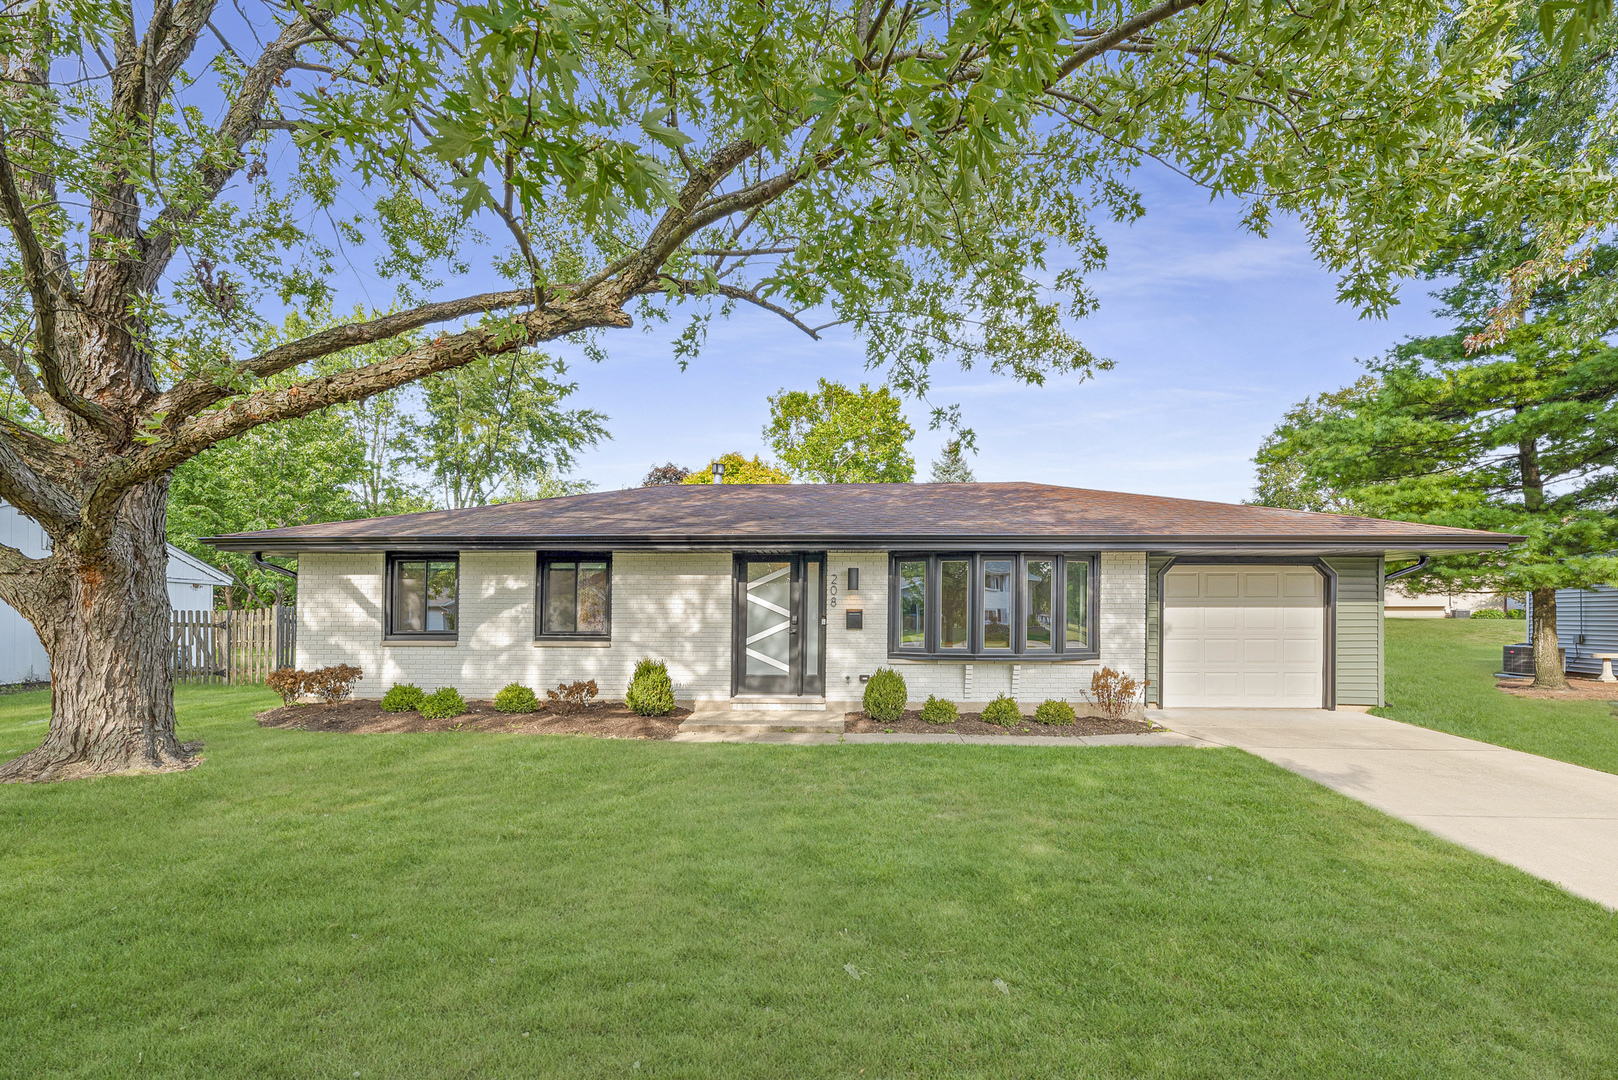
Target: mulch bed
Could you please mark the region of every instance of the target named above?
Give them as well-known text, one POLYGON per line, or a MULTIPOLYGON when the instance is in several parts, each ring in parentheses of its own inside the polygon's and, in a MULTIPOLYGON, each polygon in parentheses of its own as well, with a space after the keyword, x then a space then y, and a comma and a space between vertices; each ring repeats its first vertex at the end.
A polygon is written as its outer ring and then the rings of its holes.
POLYGON ((1014 735, 1065 736, 1080 736, 1110 734, 1141 734, 1164 729, 1148 722, 1128 719, 1117 720, 1091 716, 1076 717, 1075 723, 1068 725, 1048 725, 1036 723, 1028 718, 1014 727, 1003 727, 983 722, 980 713, 962 713, 958 721, 947 724, 933 724, 922 719, 919 711, 912 710, 904 713, 900 720, 885 723, 873 720, 862 711, 845 713, 845 732, 854 734, 875 733, 909 733, 928 734, 951 733, 967 735, 1008 736, 1014 735))
POLYGON ((1531 678, 1515 679, 1500 679, 1495 683, 1498 689, 1514 697, 1556 700, 1598 701, 1618 703, 1618 683, 1604 683, 1592 677, 1568 676, 1568 690, 1533 689, 1531 678))
POLYGON ((365 734, 464 731, 539 734, 572 734, 611 738, 670 740, 690 710, 678 709, 666 717, 640 717, 621 703, 597 702, 568 715, 557 715, 547 706, 532 714, 508 714, 497 711, 490 700, 467 701, 467 713, 452 719, 426 719, 416 712, 384 713, 377 699, 356 699, 329 705, 317 704, 282 706, 256 715, 260 726, 312 731, 365 734))

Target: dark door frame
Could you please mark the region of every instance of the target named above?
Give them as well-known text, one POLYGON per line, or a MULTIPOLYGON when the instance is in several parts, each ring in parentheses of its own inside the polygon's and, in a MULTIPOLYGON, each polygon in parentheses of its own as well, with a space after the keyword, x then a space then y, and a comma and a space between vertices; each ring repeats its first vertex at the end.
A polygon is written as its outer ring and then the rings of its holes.
POLYGON ((826 608, 826 554, 822 552, 738 552, 733 554, 733 575, 731 692, 733 697, 744 693, 781 696, 823 696, 826 652, 825 616, 826 608), (789 673, 779 676, 745 676, 747 610, 746 563, 753 562, 790 562, 790 615, 789 673), (806 629, 820 634, 820 646, 813 672, 804 669, 804 633, 806 629), (815 596, 806 595, 806 570, 809 563, 819 564, 819 589, 815 596), (771 683, 747 685, 749 680, 770 679, 771 683))

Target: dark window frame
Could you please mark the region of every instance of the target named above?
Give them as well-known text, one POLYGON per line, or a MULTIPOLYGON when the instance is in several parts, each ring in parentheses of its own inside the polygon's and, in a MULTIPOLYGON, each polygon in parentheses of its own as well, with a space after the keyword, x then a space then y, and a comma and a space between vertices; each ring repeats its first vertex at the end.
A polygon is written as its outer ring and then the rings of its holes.
POLYGON ((889 570, 889 632, 888 651, 890 659, 954 660, 965 662, 1006 661, 1033 663, 1099 659, 1100 653, 1099 630, 1099 553, 1080 552, 1007 551, 986 549, 981 551, 890 551, 889 570), (983 563, 988 559, 1012 560, 1011 648, 986 649, 983 644, 983 563), (966 649, 940 649, 941 630, 941 561, 967 561, 968 565, 968 641, 966 649), (1027 591, 1027 567, 1029 560, 1050 560, 1055 562, 1052 585, 1052 648, 1029 651, 1026 644, 1027 591), (901 645, 899 580, 901 562, 926 561, 924 593, 925 629, 922 647, 901 645), (1082 644, 1068 643, 1066 608, 1069 567, 1084 565, 1087 579, 1085 623, 1089 640, 1082 644))
POLYGON ((460 556, 459 552, 445 553, 428 553, 400 552, 387 554, 384 581, 384 640, 435 640, 458 641, 461 622, 459 600, 460 568, 460 556), (454 607, 456 619, 456 630, 446 631, 397 629, 394 624, 394 603, 397 569, 400 564, 413 562, 434 563, 448 562, 455 564, 455 590, 454 607))
MULTIPOLYGON (((546 552, 537 553, 536 566, 534 640, 542 642, 610 641, 612 637, 613 560, 611 552, 546 552), (605 632, 550 632, 545 629, 545 616, 549 599, 550 563, 603 562, 606 569, 605 632)), ((575 570, 575 590, 577 587, 577 570, 575 570)), ((575 610, 575 626, 578 619, 575 610)))

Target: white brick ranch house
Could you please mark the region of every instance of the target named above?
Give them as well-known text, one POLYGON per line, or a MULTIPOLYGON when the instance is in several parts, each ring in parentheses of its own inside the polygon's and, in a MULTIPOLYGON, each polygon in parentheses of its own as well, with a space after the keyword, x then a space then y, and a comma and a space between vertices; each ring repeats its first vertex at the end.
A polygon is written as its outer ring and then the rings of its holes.
POLYGON ((1382 703, 1382 601, 1388 559, 1505 548, 1514 537, 1437 526, 1021 483, 978 484, 672 485, 231 535, 207 541, 221 549, 298 558, 297 664, 305 669, 346 662, 365 671, 357 693, 376 697, 398 682, 453 687, 481 699, 513 680, 540 690, 568 680, 595 679, 606 697, 621 697, 638 658, 664 659, 683 704, 780 698, 854 702, 877 667, 895 666, 918 701, 933 693, 961 703, 982 703, 1004 692, 1027 704, 1052 696, 1077 701, 1103 664, 1149 682, 1148 701, 1167 706, 1365 707, 1382 703))

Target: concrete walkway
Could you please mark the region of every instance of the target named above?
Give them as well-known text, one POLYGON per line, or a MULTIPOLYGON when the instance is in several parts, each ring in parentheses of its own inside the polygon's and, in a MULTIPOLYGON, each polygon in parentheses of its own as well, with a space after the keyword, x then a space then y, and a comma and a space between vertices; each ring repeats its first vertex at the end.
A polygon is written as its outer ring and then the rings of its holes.
POLYGON ((978 736, 949 733, 886 733, 850 734, 768 731, 684 731, 674 736, 672 742, 733 742, 811 745, 876 743, 927 743, 965 745, 1070 746, 1207 746, 1203 740, 1170 732, 1135 735, 1125 734, 1063 737, 1049 736, 978 736))
POLYGON ((1610 908, 1618 908, 1618 776, 1360 713, 1297 710, 1169 709, 1153 715, 1153 719, 1206 745, 1238 747, 1444 838, 1517 867, 1610 908))

